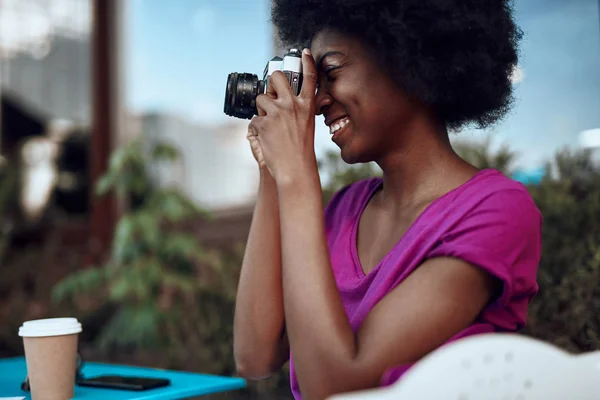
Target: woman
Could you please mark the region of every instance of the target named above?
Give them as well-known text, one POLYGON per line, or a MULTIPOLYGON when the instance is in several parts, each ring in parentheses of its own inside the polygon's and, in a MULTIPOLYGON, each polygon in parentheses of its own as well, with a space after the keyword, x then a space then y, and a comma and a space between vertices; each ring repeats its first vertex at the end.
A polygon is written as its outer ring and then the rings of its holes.
POLYGON ((261 172, 260 188, 240 278, 234 329, 236 362, 241 376, 257 379, 270 375, 290 359, 291 389, 296 399, 322 399, 332 394, 391 384, 417 360, 447 342, 478 333, 517 331, 525 324, 528 304, 537 291, 536 272, 541 250, 541 215, 524 187, 494 170, 478 170, 458 157, 450 145, 447 131, 472 124, 485 128, 503 117, 511 105, 511 73, 517 62, 517 43, 520 37, 508 0, 446 0, 348 1, 274 0, 273 20, 282 41, 289 44, 308 43, 302 57, 304 78, 301 94, 294 97, 283 73, 273 74, 267 94, 257 97, 258 116, 250 122, 248 138, 261 172), (323 211, 320 184, 314 148, 315 115, 323 114, 344 161, 350 164, 374 161, 381 167, 384 176, 357 182, 339 191, 323 211))

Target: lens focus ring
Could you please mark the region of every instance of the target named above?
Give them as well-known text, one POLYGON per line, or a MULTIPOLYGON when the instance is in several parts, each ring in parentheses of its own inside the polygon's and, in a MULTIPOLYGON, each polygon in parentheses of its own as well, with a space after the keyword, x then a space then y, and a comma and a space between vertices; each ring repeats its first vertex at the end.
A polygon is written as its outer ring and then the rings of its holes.
POLYGON ((224 111, 227 115, 243 118, 251 119, 256 114, 256 100, 259 90, 259 80, 256 75, 247 73, 231 73, 228 78, 225 100, 224 111))

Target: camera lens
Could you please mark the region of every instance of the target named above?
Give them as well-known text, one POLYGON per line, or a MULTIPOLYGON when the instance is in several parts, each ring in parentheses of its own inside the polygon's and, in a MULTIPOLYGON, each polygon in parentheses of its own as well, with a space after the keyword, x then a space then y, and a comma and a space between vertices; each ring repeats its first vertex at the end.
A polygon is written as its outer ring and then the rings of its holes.
POLYGON ((230 73, 227 82, 224 107, 224 111, 226 115, 241 118, 250 119, 257 114, 256 105, 256 99, 263 85, 257 75, 248 73, 230 73))

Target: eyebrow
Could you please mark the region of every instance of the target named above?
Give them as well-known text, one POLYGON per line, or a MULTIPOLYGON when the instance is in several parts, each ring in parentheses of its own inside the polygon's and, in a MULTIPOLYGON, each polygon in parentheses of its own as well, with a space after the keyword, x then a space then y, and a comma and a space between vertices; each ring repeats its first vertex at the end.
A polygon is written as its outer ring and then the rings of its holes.
POLYGON ((322 64, 325 58, 332 56, 344 56, 344 53, 343 53, 339 51, 328 51, 320 57, 319 58, 316 65, 318 70, 322 68, 322 64))

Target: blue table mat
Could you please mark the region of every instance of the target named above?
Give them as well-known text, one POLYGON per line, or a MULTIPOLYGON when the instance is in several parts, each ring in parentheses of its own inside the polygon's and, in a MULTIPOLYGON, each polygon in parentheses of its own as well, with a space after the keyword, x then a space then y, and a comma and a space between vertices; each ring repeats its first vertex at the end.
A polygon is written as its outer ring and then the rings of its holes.
MULTIPOLYGON (((134 376, 157 378, 168 378, 171 382, 170 386, 143 391, 130 391, 82 387, 75 385, 75 399, 96 400, 104 399, 119 400, 171 400, 182 399, 220 392, 236 390, 246 387, 246 382, 243 378, 217 376, 213 375, 121 365, 87 362, 83 366, 83 374, 85 378, 101 375, 111 375, 134 376)), ((24 356, 12 358, 0 359, 0 397, 24 396, 29 400, 30 395, 19 388, 27 373, 24 356)))

